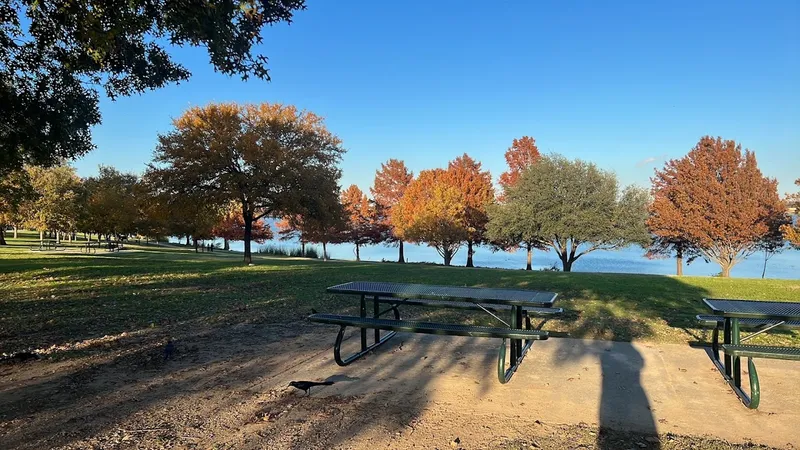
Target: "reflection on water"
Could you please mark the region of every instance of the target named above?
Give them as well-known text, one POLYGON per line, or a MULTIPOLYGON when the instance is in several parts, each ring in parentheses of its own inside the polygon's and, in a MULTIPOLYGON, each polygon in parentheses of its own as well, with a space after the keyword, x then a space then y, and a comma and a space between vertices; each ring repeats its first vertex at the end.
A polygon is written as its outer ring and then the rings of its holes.
MULTIPOLYGON (((583 256, 573 264, 573 272, 586 272, 634 273, 672 275, 676 272, 675 259, 648 259, 643 256, 645 252, 637 245, 616 251, 596 251, 583 256)), ((474 256, 475 266, 512 269, 524 269, 526 257, 525 251, 493 253, 489 248, 479 247, 474 256)), ((796 279, 800 278, 800 251, 788 249, 774 256, 767 263, 766 278, 796 279)), ((734 267, 732 271, 732 277, 753 278, 761 278, 764 262, 764 253, 756 253, 734 267)), ((404 248, 405 256, 408 262, 423 262, 442 263, 442 259, 435 250, 430 247, 410 244, 405 244, 404 248)), ((379 245, 361 247, 361 259, 365 261, 396 261, 398 256, 398 248, 379 245)), ((697 260, 689 265, 684 265, 684 275, 709 276, 718 274, 721 270, 717 264, 697 260)), ((562 266, 555 252, 534 251, 533 270, 562 266)), ((329 255, 334 259, 355 260, 354 246, 350 244, 328 245, 329 255)), ((462 247, 453 259, 453 265, 466 265, 466 250, 462 247)), ((243 244, 239 242, 231 242, 231 250, 243 251, 243 244)), ((278 242, 279 245, 297 245, 290 242, 278 242)))

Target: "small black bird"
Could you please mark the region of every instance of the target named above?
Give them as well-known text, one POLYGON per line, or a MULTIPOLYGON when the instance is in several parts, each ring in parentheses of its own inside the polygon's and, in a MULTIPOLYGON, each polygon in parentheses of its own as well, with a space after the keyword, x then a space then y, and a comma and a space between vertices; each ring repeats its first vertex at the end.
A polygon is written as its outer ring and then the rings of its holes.
POLYGON ((332 381, 318 382, 308 381, 291 381, 288 386, 296 388, 305 391, 306 395, 309 395, 311 388, 315 386, 329 386, 335 383, 332 381))
POLYGON ((164 361, 172 359, 176 349, 175 346, 174 342, 170 339, 171 340, 168 340, 164 348, 164 361))

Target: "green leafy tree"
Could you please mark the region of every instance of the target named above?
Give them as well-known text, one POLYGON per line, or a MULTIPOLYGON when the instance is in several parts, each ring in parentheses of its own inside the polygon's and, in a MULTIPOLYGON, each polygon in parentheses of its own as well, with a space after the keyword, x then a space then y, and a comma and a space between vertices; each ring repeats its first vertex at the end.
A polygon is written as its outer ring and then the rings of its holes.
POLYGON ((191 108, 174 121, 174 129, 160 136, 153 163, 149 169, 153 176, 159 178, 169 196, 187 196, 200 198, 221 208, 235 200, 241 205, 244 224, 244 263, 252 263, 251 248, 253 222, 265 217, 278 217, 305 214, 304 219, 313 218, 314 204, 338 204, 340 170, 337 166, 343 152, 340 140, 327 129, 322 118, 310 112, 300 111, 292 106, 265 103, 258 105, 212 104, 205 107, 191 108))
POLYGON ((5 236, 5 230, 9 225, 14 227, 14 237, 16 238, 16 230, 24 221, 23 206, 25 202, 35 199, 35 192, 30 182, 28 172, 24 170, 17 170, 4 174, 0 174, 0 245, 6 245, 5 236))
POLYGON ((50 168, 34 167, 27 167, 28 175, 31 181, 31 186, 37 195, 35 199, 24 205, 27 226, 40 231, 40 237, 48 230, 56 233, 56 240, 60 239, 60 234, 66 232, 73 232, 77 229, 83 185, 73 168, 69 166, 58 166, 50 168))
MULTIPOLYGON (((793 247, 800 250, 800 223, 793 224, 791 223, 787 223, 781 226, 781 230, 784 238, 793 247)), ((795 214, 800 214, 800 193, 796 193, 789 196, 786 201, 790 208, 794 208, 795 214)), ((800 186, 800 178, 795 181, 796 185, 800 186)))
POLYGON ((578 160, 569 160, 559 155, 549 155, 542 158, 522 172, 518 181, 506 191, 505 203, 493 208, 489 227, 507 239, 525 236, 530 238, 541 237, 559 256, 564 271, 571 271, 575 261, 585 254, 598 250, 613 250, 632 244, 647 245, 651 239, 646 228, 648 193, 644 190, 631 185, 620 192, 616 176, 612 173, 600 170, 593 164, 578 160))
POLYGON ((135 235, 140 220, 139 207, 136 202, 138 177, 133 174, 119 172, 115 168, 107 166, 100 166, 98 176, 87 178, 84 182, 87 195, 86 199, 84 225, 87 231, 101 233, 108 237, 113 236, 117 237, 135 235))
POLYGON ((527 258, 526 270, 532 270, 532 255, 534 249, 547 249, 548 240, 543 237, 541 223, 525 219, 517 215, 514 209, 504 204, 494 204, 487 207, 488 219, 486 235, 497 249, 512 250, 519 248, 525 249, 527 258))
POLYGON ((48 1, 0 0, 0 111, 0 172, 22 166, 25 162, 36 165, 53 165, 65 158, 73 158, 92 150, 90 127, 100 123, 98 86, 111 98, 138 93, 188 79, 191 75, 188 69, 173 60, 168 49, 187 45, 205 48, 215 69, 225 74, 269 79, 266 57, 254 52, 254 45, 262 43, 261 30, 266 26, 282 22, 290 22, 295 11, 305 8, 305 0, 221 2, 181 2, 157 0, 116 1, 112 0, 48 1))

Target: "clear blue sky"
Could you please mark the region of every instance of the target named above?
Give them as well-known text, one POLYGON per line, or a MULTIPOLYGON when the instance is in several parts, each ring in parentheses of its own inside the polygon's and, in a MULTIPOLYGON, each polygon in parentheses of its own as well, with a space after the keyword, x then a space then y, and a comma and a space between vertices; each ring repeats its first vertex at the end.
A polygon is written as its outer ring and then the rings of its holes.
POLYGON ((229 78, 214 72, 203 49, 179 49, 174 54, 194 72, 191 81, 129 98, 100 102, 104 123, 93 130, 97 150, 74 163, 81 175, 93 175, 101 163, 141 174, 151 157, 158 133, 170 130, 171 120, 189 106, 218 101, 291 103, 326 117, 328 127, 342 139, 348 151, 343 160, 343 186, 353 183, 368 189, 379 163, 391 157, 403 159, 413 171, 442 166, 465 151, 483 163, 496 178, 505 166, 503 154, 515 136, 535 136, 541 151, 590 160, 617 173, 622 182, 648 186, 653 169, 668 159, 682 156, 705 134, 736 140, 755 151, 763 173, 779 180, 781 193, 796 190, 793 181, 800 176, 800 3, 796 1, 643 2, 635 1, 510 2, 428 1, 388 2, 309 0, 307 10, 298 13, 293 24, 264 29, 262 50, 270 59, 272 82, 229 78))

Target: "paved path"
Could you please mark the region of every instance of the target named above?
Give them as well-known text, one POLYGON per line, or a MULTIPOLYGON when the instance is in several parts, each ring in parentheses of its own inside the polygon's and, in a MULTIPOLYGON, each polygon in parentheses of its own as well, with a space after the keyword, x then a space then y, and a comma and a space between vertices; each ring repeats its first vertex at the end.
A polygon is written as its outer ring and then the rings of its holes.
MULTIPOLYGON (((511 418, 566 424, 588 423, 636 431, 713 436, 735 442, 751 441, 779 447, 800 446, 800 365, 788 361, 757 360, 762 389, 761 409, 754 411, 745 408, 722 380, 704 349, 680 345, 635 344, 603 341, 555 338, 535 344, 520 369, 508 385, 500 385, 496 379, 496 340, 400 334, 375 353, 345 368, 335 365, 330 347, 316 358, 307 359, 276 378, 278 385, 293 379, 335 379, 337 384, 313 393, 317 397, 354 396, 364 399, 385 397, 387 408, 406 408, 409 417, 421 417, 432 408, 466 417, 511 418)), ((317 336, 330 335, 331 346, 336 331, 327 327, 331 331, 317 336)), ((357 346, 357 339, 348 339, 347 346, 357 346)))

